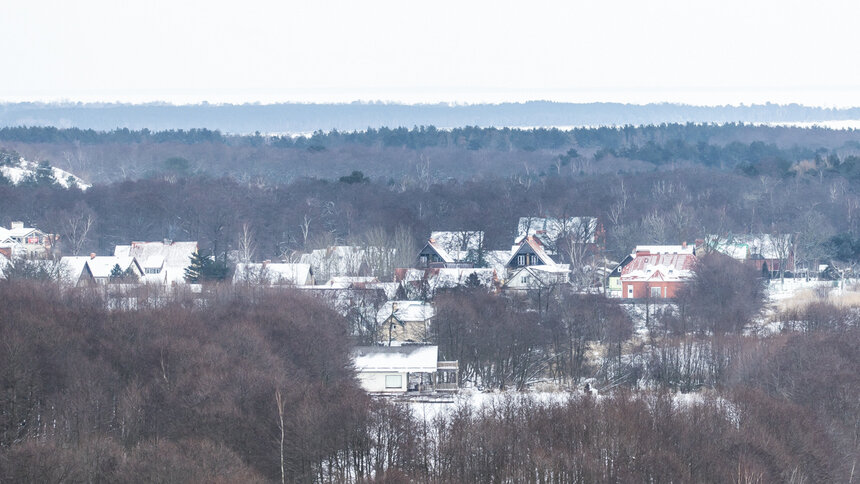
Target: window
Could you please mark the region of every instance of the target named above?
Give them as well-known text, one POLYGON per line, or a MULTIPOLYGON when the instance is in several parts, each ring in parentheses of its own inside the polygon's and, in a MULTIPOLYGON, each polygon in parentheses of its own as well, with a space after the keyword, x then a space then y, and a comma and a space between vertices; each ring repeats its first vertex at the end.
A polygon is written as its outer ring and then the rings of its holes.
POLYGON ((156 274, 160 273, 160 268, 145 268, 145 273, 148 274, 156 274))
POLYGON ((385 388, 402 388, 402 375, 385 375, 385 388))
POLYGON ((517 264, 518 266, 522 266, 526 265, 526 255, 522 254, 518 254, 517 257, 517 264))
POLYGON ((651 287, 650 289, 651 297, 660 298, 661 296, 661 288, 659 287, 651 287))
POLYGON ((428 263, 428 255, 424 254, 423 253, 420 257, 420 261, 421 265, 425 265, 425 267, 428 263))
POLYGON ((521 281, 522 284, 528 284, 530 281, 530 277, 528 276, 522 276, 521 281))

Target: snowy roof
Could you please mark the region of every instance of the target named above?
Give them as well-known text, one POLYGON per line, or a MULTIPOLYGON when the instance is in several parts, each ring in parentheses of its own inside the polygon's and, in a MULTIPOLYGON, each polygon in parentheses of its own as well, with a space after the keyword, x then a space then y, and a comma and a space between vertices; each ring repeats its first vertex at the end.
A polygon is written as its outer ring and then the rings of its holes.
POLYGON ((554 265, 555 263, 549 255, 545 251, 541 242, 536 237, 528 236, 522 240, 517 248, 511 253, 506 265, 509 265, 513 261, 517 254, 525 245, 529 246, 542 263, 546 265, 554 265))
POLYGON ((526 274, 534 277, 536 282, 546 285, 550 285, 569 282, 570 264, 562 265, 540 265, 524 266, 513 272, 506 284, 507 287, 518 286, 523 286, 521 277, 526 274))
POLYGON ((444 262, 449 263, 455 262, 455 260, 447 251, 443 246, 431 238, 428 241, 425 247, 430 246, 438 255, 444 262))
POLYGON ((634 254, 642 253, 655 254, 695 254, 695 247, 691 245, 639 245, 634 249, 634 254))
POLYGON ((520 217, 517 230, 517 242, 527 236, 533 236, 537 235, 545 241, 554 242, 561 236, 567 234, 581 235, 583 239, 581 242, 594 243, 598 226, 596 217, 544 218, 546 217, 520 217))
POLYGON ((377 322, 381 324, 393 316, 400 322, 411 322, 409 321, 422 322, 428 320, 435 316, 435 308, 429 303, 418 301, 401 300, 397 301, 388 301, 381 307, 377 313, 377 322))
POLYGON ((274 285, 305 285, 312 274, 310 264, 294 263, 241 263, 236 265, 233 280, 234 283, 241 282, 251 282, 264 283, 274 285))
MULTIPOLYGON (((464 230, 462 231, 437 231, 431 232, 430 240, 433 241, 450 255, 463 254, 468 254, 469 251, 479 251, 483 245, 484 231, 472 231, 464 230)), ((463 260, 460 257, 456 260, 463 260)))
POLYGON ((156 255, 151 255, 144 261, 143 266, 145 268, 159 268, 163 267, 164 263, 164 256, 160 254, 156 255))
POLYGON ((690 253, 677 254, 673 253, 640 253, 628 264, 623 269, 621 275, 621 281, 683 281, 692 277, 692 270, 696 260, 696 256, 690 253))
POLYGON ((191 256, 197 252, 198 245, 196 241, 178 242, 165 241, 167 242, 133 242, 129 245, 115 245, 114 256, 119 257, 133 257, 140 261, 144 261, 145 268, 152 268, 163 267, 158 274, 145 274, 144 280, 148 283, 164 284, 185 282, 185 269, 191 264, 191 256), (156 263, 158 256, 163 260, 163 266, 150 266, 149 263, 156 263))
POLYGON ((326 286, 347 288, 353 285, 364 285, 372 283, 378 283, 379 281, 377 277, 369 276, 335 276, 330 278, 328 282, 325 284, 326 286))
POLYGON ((747 234, 745 235, 731 235, 724 237, 709 235, 706 239, 706 249, 722 253, 738 260, 744 260, 753 258, 774 259, 786 258, 791 247, 791 235, 774 236, 769 234, 747 234))
POLYGON ((89 256, 64 256, 57 262, 57 276, 59 281, 70 284, 75 284, 79 280, 82 273, 87 262, 90 258, 89 256))
POLYGON ((361 372, 376 371, 421 372, 436 372, 438 360, 438 346, 432 345, 403 345, 401 346, 373 346, 355 347, 352 351, 352 357, 357 371, 361 372))
POLYGON ((135 259, 131 257, 103 256, 95 256, 97 257, 88 258, 85 262, 94 278, 100 279, 109 277, 114 267, 118 265, 122 271, 126 271, 131 265, 135 263, 135 259))

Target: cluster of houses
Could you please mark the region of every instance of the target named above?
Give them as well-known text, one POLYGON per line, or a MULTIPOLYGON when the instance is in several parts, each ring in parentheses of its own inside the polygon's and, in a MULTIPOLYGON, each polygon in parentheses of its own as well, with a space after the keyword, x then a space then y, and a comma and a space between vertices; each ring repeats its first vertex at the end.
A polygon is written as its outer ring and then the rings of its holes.
MULTIPOLYGON (((354 359, 361 383, 368 391, 394 393, 410 390, 456 390, 456 362, 439 362, 437 347, 432 345, 431 330, 435 314, 432 298, 441 289, 460 287, 483 288, 491 292, 529 293, 572 284, 576 274, 586 273, 585 282, 576 289, 624 299, 673 298, 691 278, 698 254, 716 251, 770 273, 796 272, 790 237, 761 236, 709 236, 690 245, 639 245, 619 262, 608 264, 602 248, 603 230, 595 217, 552 218, 523 217, 518 220, 517 233, 510 248, 487 250, 482 231, 433 231, 416 255, 412 267, 392 267, 393 277, 386 280, 371 275, 379 264, 390 264, 393 258, 389 249, 345 246, 337 246, 311 251, 290 262, 236 262, 232 269, 232 283, 296 288, 324 298, 344 314, 357 311, 376 324, 375 346, 356 347, 354 359), (368 302, 367 294, 374 295, 372 304, 368 302)), ((16 258, 51 260, 58 280, 69 285, 105 284, 112 282, 168 286, 186 285, 185 272, 198 248, 197 241, 134 242, 116 246, 112 255, 56 256, 57 237, 13 221, 9 229, 0 228, 0 271, 16 258)))

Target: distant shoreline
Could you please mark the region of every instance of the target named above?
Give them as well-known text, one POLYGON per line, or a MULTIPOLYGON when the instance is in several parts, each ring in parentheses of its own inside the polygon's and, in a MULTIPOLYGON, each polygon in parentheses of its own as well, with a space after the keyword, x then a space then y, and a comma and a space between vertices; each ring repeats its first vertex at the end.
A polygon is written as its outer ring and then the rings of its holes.
POLYGON ((119 128, 161 130, 203 128, 233 134, 274 133, 298 135, 320 131, 360 131, 368 128, 429 126, 444 127, 459 127, 468 126, 528 129, 539 127, 570 129, 585 127, 638 126, 681 123, 712 124, 741 123, 754 125, 810 127, 819 126, 834 129, 860 129, 860 108, 828 108, 790 104, 785 105, 771 104, 728 106, 699 106, 679 104, 565 103, 543 101, 520 103, 452 105, 448 104, 412 104, 366 103, 322 104, 300 103, 265 104, 204 104, 176 105, 164 103, 136 104, 106 103, 0 103, 0 126, 47 126, 107 131, 119 128))

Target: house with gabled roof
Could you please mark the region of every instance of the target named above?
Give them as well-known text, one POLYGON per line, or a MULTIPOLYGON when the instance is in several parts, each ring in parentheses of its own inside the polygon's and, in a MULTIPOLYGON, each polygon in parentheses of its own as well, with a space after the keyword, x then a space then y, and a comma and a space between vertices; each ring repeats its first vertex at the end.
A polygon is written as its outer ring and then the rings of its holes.
POLYGON ((520 241, 518 245, 514 247, 506 265, 510 269, 514 269, 528 266, 539 265, 555 265, 556 261, 549 256, 544 249, 543 245, 539 238, 534 236, 527 236, 520 241))
POLYGON ((447 265, 455 263, 454 258, 445 251, 445 249, 433 239, 431 237, 418 254, 418 268, 436 268, 447 267, 447 265))
POLYGON ((87 278, 90 282, 100 284, 105 284, 111 281, 111 275, 117 267, 123 274, 123 278, 131 279, 125 282, 138 282, 143 275, 143 271, 135 257, 99 256, 91 255, 84 267, 82 278, 87 278))
POLYGON ((622 289, 622 297, 632 299, 649 298, 674 298, 682 287, 692 279, 694 266, 696 261, 695 248, 685 243, 681 245, 651 246, 637 246, 633 254, 633 258, 622 270, 620 278, 622 289))
POLYGON ((198 252, 198 243, 194 241, 176 242, 169 240, 165 240, 161 242, 133 242, 129 245, 115 245, 114 256, 119 257, 132 257, 136 258, 144 272, 142 281, 148 284, 173 285, 185 283, 185 269, 190 265, 192 256, 198 252))
POLYGON ((10 260, 19 258, 38 259, 49 258, 57 238, 55 234, 48 234, 34 227, 25 227, 23 222, 17 221, 12 221, 9 230, 0 226, 0 247, 2 247, 3 252, 10 260))
POLYGON ((117 266, 123 275, 124 282, 138 282, 143 276, 143 270, 136 258, 125 256, 98 256, 93 253, 88 256, 65 256, 60 259, 55 269, 57 278, 60 282, 70 285, 103 284, 111 282, 111 275, 117 266))
POLYGON ((378 339, 381 343, 389 345, 410 342, 421 342, 426 341, 435 312, 433 305, 425 301, 396 300, 386 302, 377 313, 377 321, 380 333, 378 339))
POLYGON ((482 257, 483 249, 484 231, 433 231, 428 241, 419 253, 417 267, 422 268, 463 268, 474 267, 482 257))

